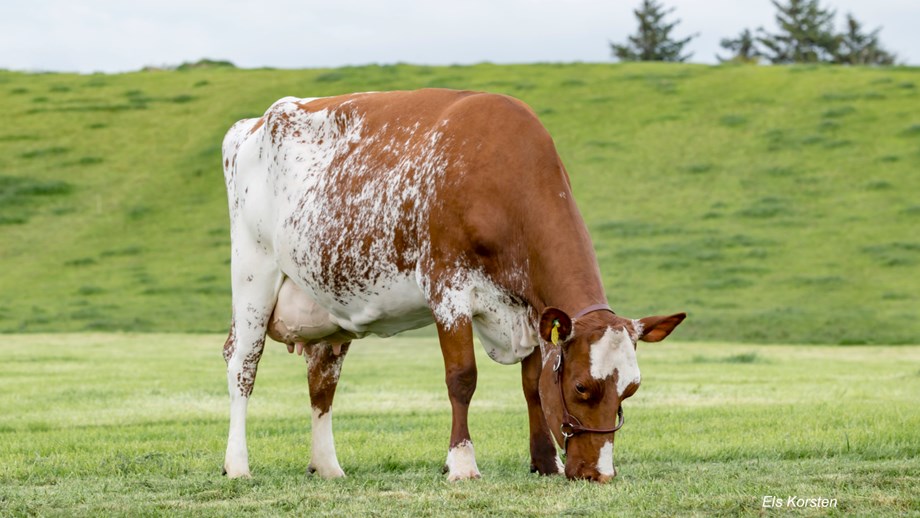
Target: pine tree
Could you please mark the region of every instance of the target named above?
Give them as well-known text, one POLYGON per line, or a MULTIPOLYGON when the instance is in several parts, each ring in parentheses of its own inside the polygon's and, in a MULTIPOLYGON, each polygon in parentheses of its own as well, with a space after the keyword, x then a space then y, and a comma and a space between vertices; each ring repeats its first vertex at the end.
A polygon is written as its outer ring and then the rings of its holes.
POLYGON ((736 39, 723 38, 719 46, 733 53, 730 57, 726 58, 716 55, 717 59, 721 62, 757 63, 761 54, 759 50, 756 46, 755 37, 749 29, 744 29, 736 39))
POLYGON ((773 63, 800 63, 833 62, 839 45, 839 38, 834 34, 833 25, 834 11, 822 8, 819 4, 819 0, 788 0, 788 5, 783 5, 777 0, 770 1, 778 9, 776 20, 780 30, 779 34, 769 34, 760 29, 761 36, 756 41, 765 47, 765 57, 773 63))
POLYGON ((639 22, 638 33, 628 37, 628 41, 624 44, 610 43, 613 55, 621 61, 662 61, 683 62, 691 57, 692 53, 682 54, 684 46, 688 44, 696 35, 677 40, 672 39, 671 32, 679 24, 680 20, 669 23, 665 22, 664 18, 674 12, 675 8, 667 9, 655 0, 643 0, 641 6, 633 12, 639 22))
POLYGON ((847 14, 846 32, 839 36, 839 45, 834 59, 836 63, 856 65, 893 65, 897 56, 881 48, 878 38, 880 27, 867 34, 862 33, 862 25, 856 20, 852 14, 847 14))

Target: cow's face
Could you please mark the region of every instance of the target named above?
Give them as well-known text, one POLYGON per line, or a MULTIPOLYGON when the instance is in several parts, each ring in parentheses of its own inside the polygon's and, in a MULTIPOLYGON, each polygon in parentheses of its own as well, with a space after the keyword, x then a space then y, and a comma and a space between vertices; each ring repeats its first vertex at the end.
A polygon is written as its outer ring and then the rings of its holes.
POLYGON ((565 473, 568 478, 606 482, 616 475, 613 459, 614 429, 618 424, 618 410, 625 400, 638 390, 641 380, 636 354, 637 341, 656 342, 665 338, 686 317, 684 313, 663 317, 649 317, 637 320, 626 319, 607 312, 594 312, 575 322, 558 308, 547 308, 541 317, 539 333, 546 343, 540 382, 540 397, 547 423, 559 446, 566 450, 565 473))

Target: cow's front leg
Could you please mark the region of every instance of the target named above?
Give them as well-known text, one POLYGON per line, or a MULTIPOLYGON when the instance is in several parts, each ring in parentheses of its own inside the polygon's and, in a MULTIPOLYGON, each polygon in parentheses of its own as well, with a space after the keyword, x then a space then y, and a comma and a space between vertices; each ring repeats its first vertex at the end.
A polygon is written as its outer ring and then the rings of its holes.
POLYGON ((445 367, 448 393, 452 408, 452 425, 450 443, 446 464, 449 481, 454 481, 480 477, 468 428, 468 411, 470 402, 476 387, 477 373, 473 344, 471 320, 467 317, 462 317, 449 324, 438 322, 437 326, 445 367))
POLYGON ((539 347, 522 361, 522 383, 525 398, 528 408, 530 436, 531 472, 538 472, 543 475, 564 473, 564 467, 559 458, 542 408, 539 391, 539 383, 542 367, 542 360, 539 347))
POLYGON ((339 344, 319 343, 309 349, 308 364, 308 376, 312 413, 312 454, 308 470, 325 478, 334 478, 346 476, 337 459, 332 430, 332 404, 345 355, 350 343, 339 344))
POLYGON ((230 399, 230 427, 223 471, 229 478, 250 477, 246 439, 246 418, 248 402, 253 390, 258 364, 263 351, 267 326, 274 307, 281 281, 281 274, 273 267, 267 266, 263 269, 251 268, 244 272, 239 271, 237 265, 233 265, 233 314, 232 329, 224 350, 224 357, 227 363, 227 376, 230 399))

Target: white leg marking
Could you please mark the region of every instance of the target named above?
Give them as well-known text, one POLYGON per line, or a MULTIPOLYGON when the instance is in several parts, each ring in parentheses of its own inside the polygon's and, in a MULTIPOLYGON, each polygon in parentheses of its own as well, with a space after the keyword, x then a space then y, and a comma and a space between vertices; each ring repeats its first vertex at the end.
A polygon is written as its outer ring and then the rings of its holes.
POLYGON ((231 415, 229 436, 225 458, 224 469, 229 478, 251 477, 249 467, 246 440, 246 418, 248 398, 241 395, 236 391, 236 379, 229 380, 231 391, 231 415))
POLYGON ((610 476, 615 476, 616 472, 613 463, 613 443, 610 441, 606 441, 604 445, 600 450, 597 465, 597 470, 601 475, 610 476))
POLYGON ((332 429, 332 419, 331 410, 321 415, 319 410, 314 408, 312 414, 312 455, 310 466, 318 475, 324 478, 337 478, 346 476, 338 462, 336 454, 332 429))
POLYGON ((476 463, 474 449, 472 444, 469 440, 464 440, 455 447, 450 449, 448 454, 446 463, 449 470, 448 481, 452 482, 465 479, 480 478, 481 476, 476 463))
MULTIPOLYGON (((264 264, 253 261, 247 262, 244 270, 236 256, 230 266, 233 273, 233 322, 234 346, 227 363, 227 378, 230 397, 230 428, 224 470, 230 478, 250 476, 246 439, 246 417, 248 400, 254 385, 258 363, 263 350, 267 323, 273 307, 281 281, 281 276, 271 263, 264 264), (247 278, 254 279, 250 283, 247 278)), ((233 243, 240 241, 234 238, 233 243)))

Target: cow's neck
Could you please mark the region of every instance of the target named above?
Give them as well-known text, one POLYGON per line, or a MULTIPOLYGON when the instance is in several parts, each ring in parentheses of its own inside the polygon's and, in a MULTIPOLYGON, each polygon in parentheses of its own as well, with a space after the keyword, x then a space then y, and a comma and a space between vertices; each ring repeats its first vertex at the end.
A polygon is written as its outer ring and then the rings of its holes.
POLYGON ((563 214, 555 221, 542 221, 546 225, 530 240, 537 246, 529 251, 530 289, 524 296, 538 315, 548 306, 557 307, 572 315, 588 306, 607 302, 599 269, 591 240, 581 216, 572 204, 568 214, 563 214))

